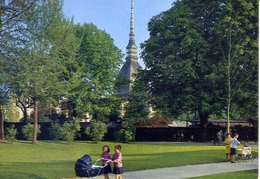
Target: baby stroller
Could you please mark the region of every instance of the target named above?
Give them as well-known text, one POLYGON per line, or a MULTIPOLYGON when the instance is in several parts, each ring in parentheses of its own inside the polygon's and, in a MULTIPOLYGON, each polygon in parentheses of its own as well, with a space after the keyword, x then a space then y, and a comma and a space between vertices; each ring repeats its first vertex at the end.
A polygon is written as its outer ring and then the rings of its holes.
MULTIPOLYGON (((102 174, 103 174, 105 166, 99 166, 98 167, 97 162, 101 160, 102 159, 98 159, 92 166, 92 161, 90 156, 89 155, 85 155, 83 156, 77 160, 75 164, 75 168, 76 176, 80 177, 80 179, 86 177, 91 179, 92 177, 94 178, 102 174)), ((109 162, 108 160, 107 163, 109 162)))
POLYGON ((251 155, 251 147, 243 147, 242 149, 238 149, 238 152, 236 157, 238 162, 244 161, 242 162, 248 162, 249 160, 252 161, 254 160, 253 155, 252 153, 251 155))

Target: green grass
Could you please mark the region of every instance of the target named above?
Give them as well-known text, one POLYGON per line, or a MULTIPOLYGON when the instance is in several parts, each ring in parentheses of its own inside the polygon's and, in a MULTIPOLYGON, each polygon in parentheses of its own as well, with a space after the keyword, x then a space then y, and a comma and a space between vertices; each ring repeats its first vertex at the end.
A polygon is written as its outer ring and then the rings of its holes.
MULTIPOLYGON (((71 178, 75 177, 74 167, 76 160, 85 154, 89 154, 93 162, 100 157, 103 145, 109 145, 113 155, 113 147, 119 143, 112 142, 101 142, 97 144, 93 144, 85 141, 78 141, 74 142, 70 145, 62 142, 44 141, 38 141, 37 145, 33 145, 26 141, 18 141, 12 144, 8 144, 0 141, 0 178, 3 179, 15 178, 38 179, 52 179, 71 178)), ((137 143, 125 144, 121 144, 123 157, 124 169, 125 172, 130 171, 178 166, 217 162, 223 162, 225 159, 225 150, 224 146, 210 146, 205 143, 167 143, 163 144, 159 143, 137 143)), ((258 154, 258 150, 254 148, 253 154, 256 158, 258 154)))
POLYGON ((251 170, 243 171, 228 173, 216 174, 208 176, 197 177, 189 178, 190 179, 223 179, 221 178, 236 179, 240 178, 243 179, 257 179, 258 177, 258 171, 256 168, 255 170, 251 170))

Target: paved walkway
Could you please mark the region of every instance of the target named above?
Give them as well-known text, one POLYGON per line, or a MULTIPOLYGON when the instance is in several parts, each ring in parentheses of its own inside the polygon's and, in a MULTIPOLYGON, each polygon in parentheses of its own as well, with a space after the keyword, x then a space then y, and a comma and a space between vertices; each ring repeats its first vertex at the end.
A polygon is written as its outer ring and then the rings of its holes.
MULTIPOLYGON (((126 172, 122 174, 123 179, 177 179, 181 179, 200 176, 210 175, 222 173, 233 172, 247 170, 258 169, 258 159, 255 159, 252 163, 251 161, 247 162, 231 163, 230 162, 212 163, 208 164, 192 165, 165 168, 149 170, 145 170, 130 172, 126 172)), ((104 178, 101 174, 101 176, 96 177, 96 179, 102 179, 104 178)), ((110 174, 110 178, 114 178, 114 175, 110 174)))
MULTIPOLYGON (((192 165, 173 167, 163 168, 157 169, 145 170, 129 172, 124 172, 122 175, 123 179, 177 179, 182 179, 194 177, 210 175, 224 173, 240 171, 258 169, 259 167, 258 159, 254 159, 254 161, 232 163, 228 162, 212 163, 208 164, 192 165)), ((104 179, 103 175, 101 175, 95 178, 96 179, 104 179)), ((258 148, 258 145, 252 145, 252 148, 258 148)), ((113 179, 114 175, 113 174, 109 174, 110 178, 113 179)), ((79 179, 77 178, 72 178, 75 179, 79 179)), ((87 178, 83 178, 81 179, 85 179, 87 178)))

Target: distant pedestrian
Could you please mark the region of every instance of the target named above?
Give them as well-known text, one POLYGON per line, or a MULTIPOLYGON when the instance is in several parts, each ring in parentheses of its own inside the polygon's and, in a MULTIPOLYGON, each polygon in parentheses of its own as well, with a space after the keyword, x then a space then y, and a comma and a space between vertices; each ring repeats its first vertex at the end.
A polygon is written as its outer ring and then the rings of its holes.
POLYGON ((122 179, 121 173, 122 175, 123 171, 123 165, 122 160, 121 147, 120 145, 116 145, 114 149, 115 151, 114 156, 113 154, 112 161, 110 162, 114 163, 113 175, 114 173, 116 177, 116 179, 122 179))
POLYGON ((191 142, 193 142, 194 138, 193 134, 192 136, 191 134, 191 142))
POLYGON ((218 145, 223 145, 222 139, 223 137, 223 133, 221 129, 217 134, 218 145))
POLYGON ((236 163, 235 161, 236 149, 236 145, 238 144, 242 144, 236 139, 238 138, 238 134, 236 133, 235 132, 234 137, 231 142, 231 150, 230 157, 231 163, 236 163))
POLYGON ((227 133, 226 136, 226 138, 224 142, 226 149, 226 162, 231 161, 231 155, 230 157, 231 149, 230 151, 231 145, 231 143, 232 139, 229 133, 227 133), (230 159, 228 161, 228 155, 230 159))

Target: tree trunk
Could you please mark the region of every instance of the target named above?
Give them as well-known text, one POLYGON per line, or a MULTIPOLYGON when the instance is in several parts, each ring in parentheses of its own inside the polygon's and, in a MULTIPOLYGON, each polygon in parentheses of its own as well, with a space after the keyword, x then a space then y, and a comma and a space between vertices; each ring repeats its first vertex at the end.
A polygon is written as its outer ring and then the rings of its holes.
POLYGON ((208 113, 201 113, 199 114, 201 126, 202 131, 201 134, 201 140, 202 142, 206 142, 207 140, 207 133, 208 119, 208 115, 209 117, 208 113))
POLYGON ((32 144, 36 144, 37 143, 37 139, 38 125, 38 102, 35 98, 34 103, 34 126, 33 135, 33 139, 32 144))
POLYGON ((4 129, 4 121, 2 109, 0 107, 0 140, 5 140, 4 129))

